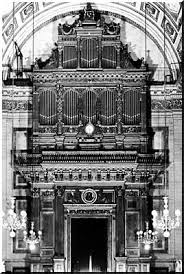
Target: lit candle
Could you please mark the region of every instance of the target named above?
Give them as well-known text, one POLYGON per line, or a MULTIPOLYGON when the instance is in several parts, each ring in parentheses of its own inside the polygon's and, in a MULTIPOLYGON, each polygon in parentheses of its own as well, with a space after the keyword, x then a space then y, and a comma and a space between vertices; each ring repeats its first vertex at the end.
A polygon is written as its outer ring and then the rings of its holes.
POLYGON ((92 255, 89 255, 89 272, 92 272, 92 255))

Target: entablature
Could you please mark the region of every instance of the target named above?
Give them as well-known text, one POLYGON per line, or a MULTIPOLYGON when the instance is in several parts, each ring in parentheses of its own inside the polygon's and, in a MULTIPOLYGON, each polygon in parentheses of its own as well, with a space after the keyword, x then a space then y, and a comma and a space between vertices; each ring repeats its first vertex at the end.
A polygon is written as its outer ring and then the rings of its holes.
POLYGON ((52 70, 53 69, 39 71, 35 70, 31 75, 35 84, 39 86, 41 85, 50 83, 54 85, 61 83, 63 86, 71 86, 72 84, 79 85, 83 82, 83 84, 89 86, 93 83, 98 85, 102 85, 102 83, 109 84, 111 83, 113 87, 118 84, 126 83, 127 84, 132 82, 135 83, 144 83, 151 73, 145 70, 135 69, 118 69, 114 70, 110 69, 109 70, 101 69, 94 69, 89 70, 85 69, 65 70, 64 69, 52 70))

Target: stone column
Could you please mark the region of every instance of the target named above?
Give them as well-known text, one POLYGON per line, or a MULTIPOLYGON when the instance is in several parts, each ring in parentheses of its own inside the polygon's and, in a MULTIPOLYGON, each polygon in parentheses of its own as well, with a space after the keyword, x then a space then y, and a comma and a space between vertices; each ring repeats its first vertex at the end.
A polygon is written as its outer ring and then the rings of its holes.
MULTIPOLYGON (((34 223, 34 229, 37 233, 40 229, 40 189, 38 188, 33 188, 32 193, 32 199, 31 214, 30 218, 34 223)), ((40 255, 39 245, 36 246, 39 247, 35 249, 32 253, 33 256, 35 256, 35 255, 39 257, 40 255)))
POLYGON ((64 255, 64 209, 63 205, 64 193, 64 188, 58 186, 55 190, 55 258, 60 260, 63 259, 64 255))
POLYGON ((118 187, 117 190, 117 212, 116 229, 116 255, 119 256, 123 256, 125 252, 125 225, 124 218, 125 214, 124 213, 124 198, 123 191, 121 187, 118 187))

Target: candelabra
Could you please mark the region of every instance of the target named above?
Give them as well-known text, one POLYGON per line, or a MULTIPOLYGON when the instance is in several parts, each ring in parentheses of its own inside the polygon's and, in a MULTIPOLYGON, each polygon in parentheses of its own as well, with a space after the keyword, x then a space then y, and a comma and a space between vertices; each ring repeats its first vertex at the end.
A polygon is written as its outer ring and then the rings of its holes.
POLYGON ((38 245, 41 241, 41 237, 42 233, 41 231, 38 231, 38 237, 37 237, 35 232, 34 229, 34 222, 31 222, 31 228, 29 232, 29 236, 27 235, 27 231, 22 232, 24 233, 24 240, 28 245, 29 243, 29 248, 30 250, 34 250, 36 246, 37 243, 38 245))
POLYGON ((25 230, 26 228, 27 215, 26 211, 22 210, 20 213, 20 215, 17 215, 15 211, 15 198, 13 197, 11 197, 10 201, 11 203, 10 208, 7 213, 7 216, 3 216, 3 227, 9 230, 10 232, 10 237, 14 238, 16 234, 15 231, 18 230, 25 230))
POLYGON ((180 226, 180 217, 181 213, 179 209, 178 208, 175 212, 176 217, 177 218, 173 219, 169 216, 168 203, 168 197, 166 196, 163 197, 164 201, 164 209, 160 219, 156 218, 158 217, 158 214, 156 210, 154 210, 152 211, 153 221, 153 227, 158 230, 162 230, 163 231, 163 235, 166 239, 167 238, 170 236, 170 231, 175 228, 180 226))
POLYGON ((151 245, 152 244, 157 241, 157 233, 158 235, 157 231, 153 232, 151 231, 153 230, 149 230, 149 226, 147 221, 146 224, 146 230, 145 232, 141 231, 138 231, 137 233, 138 239, 138 243, 140 243, 144 244, 144 246, 145 250, 149 250, 151 245))

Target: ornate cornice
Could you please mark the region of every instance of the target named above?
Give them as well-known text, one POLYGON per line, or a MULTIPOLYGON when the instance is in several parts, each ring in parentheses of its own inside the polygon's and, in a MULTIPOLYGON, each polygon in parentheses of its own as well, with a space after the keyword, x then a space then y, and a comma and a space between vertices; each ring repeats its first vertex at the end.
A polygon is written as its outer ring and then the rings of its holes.
POLYGON ((23 98, 28 97, 32 97, 32 87, 26 86, 22 87, 11 85, 9 86, 4 86, 2 89, 2 97, 5 98, 9 98, 7 99, 11 98, 13 100, 14 98, 23 97, 23 98))
POLYGON ((151 107, 153 111, 164 110, 169 110, 173 109, 180 110, 182 109, 182 95, 181 91, 180 86, 179 84, 175 85, 166 85, 164 88, 164 85, 156 86, 156 85, 150 87, 151 99, 151 107))
POLYGON ((116 206, 116 204, 92 204, 94 205, 86 204, 63 204, 65 209, 65 212, 69 214, 99 214, 104 216, 105 215, 111 215, 114 210, 116 206))
POLYGON ((151 105, 151 107, 153 111, 164 110, 169 110, 173 109, 180 110, 182 109, 182 99, 178 99, 164 100, 158 100, 154 99, 156 100, 152 100, 151 105))
POLYGON ((6 111, 20 111, 18 112, 24 111, 28 111, 32 110, 32 101, 30 100, 13 100, 15 101, 9 100, 3 100, 2 103, 2 108, 3 112, 6 111))
POLYGON ((64 82, 69 83, 74 82, 75 84, 80 82, 87 83, 99 82, 114 83, 115 81, 116 85, 118 81, 127 83, 132 82, 140 82, 145 81, 145 79, 149 73, 145 71, 136 70, 131 70, 131 72, 127 72, 127 70, 123 70, 123 69, 120 70, 116 69, 118 70, 96 71, 92 70, 91 72, 86 72, 85 70, 79 71, 66 71, 62 70, 52 71, 42 70, 42 72, 35 71, 34 76, 33 74, 34 83, 40 85, 40 84, 49 83, 66 83, 64 82))

